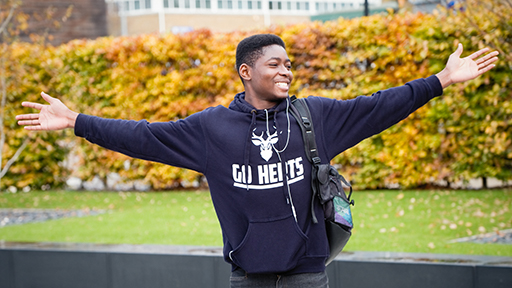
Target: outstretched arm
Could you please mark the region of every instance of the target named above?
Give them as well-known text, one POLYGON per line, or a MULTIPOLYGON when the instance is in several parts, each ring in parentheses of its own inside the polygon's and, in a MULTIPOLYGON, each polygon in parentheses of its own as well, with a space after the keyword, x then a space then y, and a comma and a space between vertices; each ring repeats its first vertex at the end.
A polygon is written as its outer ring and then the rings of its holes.
POLYGON ((50 104, 48 105, 30 102, 23 102, 22 106, 36 109, 40 111, 39 113, 31 114, 24 114, 16 116, 19 125, 23 125, 26 130, 40 131, 59 130, 70 128, 74 128, 78 113, 72 111, 58 99, 54 98, 43 92, 41 92, 42 98, 50 104))
POLYGON ((489 48, 482 49, 464 58, 460 58, 463 51, 463 47, 460 43, 457 49, 449 58, 445 68, 436 75, 439 79, 443 88, 445 88, 452 84, 466 81, 474 79, 496 66, 494 63, 499 59, 496 56, 500 53, 495 51, 485 55, 484 54, 489 51, 489 48))

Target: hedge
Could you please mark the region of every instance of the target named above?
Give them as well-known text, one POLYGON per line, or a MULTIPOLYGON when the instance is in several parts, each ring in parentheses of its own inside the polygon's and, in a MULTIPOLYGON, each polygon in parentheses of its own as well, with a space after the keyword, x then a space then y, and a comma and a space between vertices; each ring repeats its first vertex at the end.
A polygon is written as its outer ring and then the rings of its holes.
MULTIPOLYGON (((88 143, 74 137, 72 131, 44 133, 28 133, 16 125, 14 115, 28 112, 19 104, 23 101, 40 101, 39 92, 44 91, 59 98, 74 110, 93 115, 137 120, 170 121, 185 117, 213 105, 228 105, 235 94, 244 89, 234 68, 236 44, 247 35, 255 33, 275 33, 283 38, 294 67, 294 81, 290 91, 301 97, 317 95, 339 99, 349 99, 399 85, 420 77, 427 77, 441 70, 458 42, 462 42, 466 51, 475 51, 490 42, 460 13, 445 12, 426 15, 403 12, 322 23, 317 22, 274 27, 250 32, 217 33, 201 30, 179 35, 171 34, 77 40, 55 47, 24 43, 2 44, 9 52, 7 58, 8 101, 6 109, 7 141, 4 148, 4 160, 12 155, 26 136, 31 142, 7 175, 2 179, 1 188, 12 186, 20 188, 59 187, 70 174, 87 180, 97 175, 104 180, 110 172, 116 172, 126 179, 143 179, 156 190, 190 186, 202 177, 195 172, 129 158, 88 143), (66 163, 79 168, 70 172, 66 167, 66 163)), ((495 177, 502 180, 512 179, 512 93, 510 89, 512 62, 502 59, 491 72, 475 80, 449 87, 443 96, 435 99, 405 120, 382 133, 366 140, 335 158, 334 162, 358 189, 387 187, 393 185, 407 188, 472 179, 476 177, 495 177)), ((489 32, 497 37, 512 37, 509 29, 487 23, 489 32)))

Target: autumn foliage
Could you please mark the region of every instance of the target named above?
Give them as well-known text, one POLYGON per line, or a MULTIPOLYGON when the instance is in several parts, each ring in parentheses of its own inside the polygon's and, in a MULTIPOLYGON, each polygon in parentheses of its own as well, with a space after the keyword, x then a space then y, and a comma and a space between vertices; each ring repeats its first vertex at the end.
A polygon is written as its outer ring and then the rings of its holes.
MULTIPOLYGON (((21 108, 21 101, 41 101, 38 94, 41 90, 59 98, 72 109, 97 116, 150 121, 170 121, 185 117, 213 105, 228 105, 235 94, 244 89, 234 68, 236 44, 250 33, 240 32, 223 34, 202 30, 180 35, 143 35, 134 37, 101 38, 94 40, 78 40, 56 47, 17 43, 9 46, 9 72, 8 137, 6 153, 12 153, 27 133, 15 124, 14 115, 28 112, 21 108)), ((512 63, 503 59, 493 71, 473 81, 445 89, 445 95, 434 100, 394 127, 361 143, 337 157, 334 162, 340 165, 340 170, 359 188, 380 188, 389 185, 412 187, 483 177, 496 177, 503 180, 512 179, 512 106, 511 75, 512 63)), ((466 51, 474 51, 485 46, 488 40, 479 33, 478 28, 464 20, 464 13, 445 11, 430 15, 401 12, 397 14, 379 15, 350 20, 342 19, 333 22, 300 24, 257 31, 251 33, 275 33, 283 38, 294 67, 294 81, 290 92, 302 97, 317 95, 339 99, 349 99, 399 85, 420 77, 427 77, 441 70, 458 42, 462 42, 466 51)), ((191 185, 200 177, 197 173, 173 167, 129 158, 72 137, 72 131, 57 133, 30 133, 31 143, 3 181, 2 186, 32 187, 38 188, 46 184, 57 186, 72 172, 64 168, 65 161, 72 161, 74 175, 86 180, 97 175, 104 179, 111 172, 116 172, 126 179, 143 179, 155 189, 165 189, 191 185)), ((510 32, 488 24, 487 31, 511 38, 510 32)))

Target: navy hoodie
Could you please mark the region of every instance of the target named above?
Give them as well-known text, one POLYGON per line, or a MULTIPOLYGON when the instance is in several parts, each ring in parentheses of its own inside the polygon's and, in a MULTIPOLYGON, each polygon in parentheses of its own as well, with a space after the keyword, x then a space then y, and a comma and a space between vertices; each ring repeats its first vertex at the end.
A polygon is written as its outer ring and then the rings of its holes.
MULTIPOLYGON (((145 121, 114 120, 80 114, 76 120, 75 134, 106 148, 123 153, 129 156, 194 170, 204 174, 208 181, 213 203, 222 229, 224 245, 224 258, 235 270, 238 266, 249 273, 277 273, 288 274, 321 272, 325 270, 325 261, 329 252, 323 220, 314 225, 311 219, 311 166, 306 157, 300 128, 288 109, 289 99, 285 99, 269 110, 257 110, 244 100, 245 93, 238 93, 228 108, 220 106, 212 107, 175 122, 149 123, 145 121)), ((369 97, 361 96, 351 100, 337 100, 311 96, 306 99, 312 115, 320 157, 325 164, 343 151, 399 122, 434 97, 442 94, 442 87, 436 76, 415 80, 402 86, 381 91, 369 97)), ((314 203, 316 218, 322 219, 322 209, 319 203, 314 203)))

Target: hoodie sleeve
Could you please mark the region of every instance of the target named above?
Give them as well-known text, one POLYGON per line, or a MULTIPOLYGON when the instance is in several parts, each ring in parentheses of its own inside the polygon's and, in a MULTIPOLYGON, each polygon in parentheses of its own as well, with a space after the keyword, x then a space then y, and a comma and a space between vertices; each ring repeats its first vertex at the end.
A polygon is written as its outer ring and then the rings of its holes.
POLYGON ((202 129, 200 112, 183 119, 173 122, 162 122, 150 123, 145 120, 138 121, 126 120, 108 119, 81 114, 78 116, 75 127, 75 135, 86 139, 90 142, 111 150, 122 153, 131 157, 162 163, 183 168, 191 169, 202 173, 204 169, 206 160, 206 146, 202 129))
POLYGON ((402 86, 380 91, 370 96, 362 96, 349 100, 339 100, 327 99, 323 101, 316 97, 308 98, 314 110, 312 112, 316 127, 320 122, 322 131, 324 143, 337 143, 326 147, 330 159, 349 148, 354 146, 363 140, 385 130, 399 122, 424 105, 433 98, 442 95, 443 91, 441 84, 435 75, 427 78, 411 81, 402 86))

